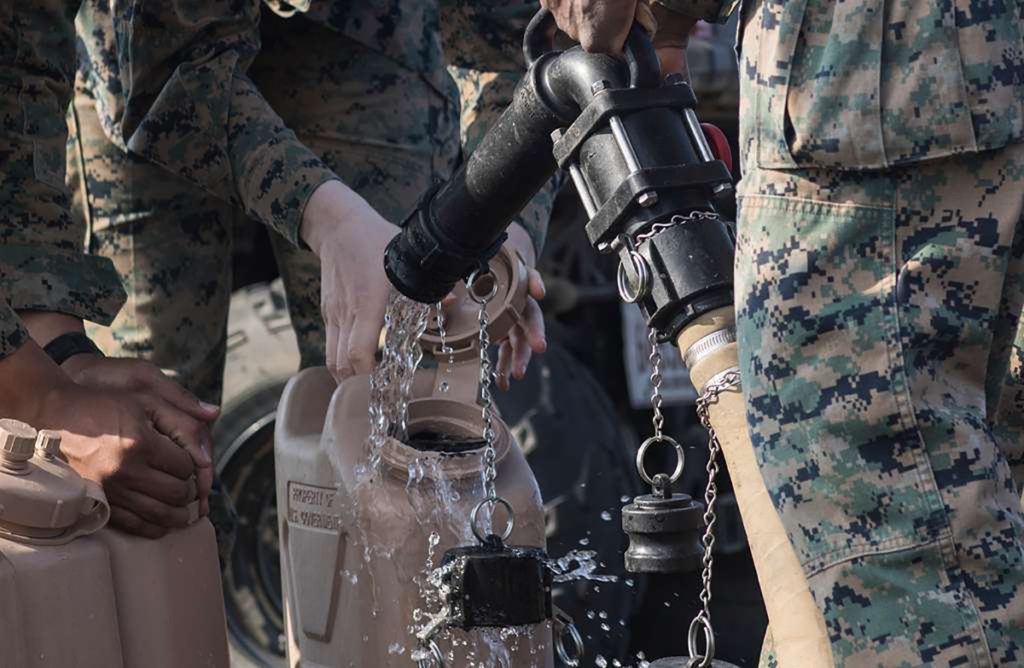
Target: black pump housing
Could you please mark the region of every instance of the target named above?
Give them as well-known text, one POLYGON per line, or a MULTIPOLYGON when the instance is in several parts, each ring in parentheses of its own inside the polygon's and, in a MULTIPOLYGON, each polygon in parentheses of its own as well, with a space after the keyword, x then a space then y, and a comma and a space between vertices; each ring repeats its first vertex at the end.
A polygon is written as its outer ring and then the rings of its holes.
MULTIPOLYGON (((669 221, 687 219, 692 212, 716 213, 729 218, 734 210, 732 181, 726 165, 713 157, 693 110, 697 100, 687 82, 677 76, 662 80, 657 56, 649 39, 634 25, 621 58, 589 53, 577 46, 564 51, 552 51, 553 17, 542 9, 528 28, 524 48, 529 69, 517 88, 512 103, 449 181, 428 192, 386 251, 385 272, 398 290, 414 300, 431 304, 446 296, 455 283, 483 266, 495 254, 505 238, 505 228, 559 167, 568 170, 588 215, 587 236, 598 251, 620 253, 630 285, 638 284, 626 239, 634 239, 669 221)), ((701 314, 732 303, 732 238, 724 219, 705 219, 666 227, 636 247, 651 269, 649 282, 637 301, 661 340, 672 340, 687 323, 701 314)))

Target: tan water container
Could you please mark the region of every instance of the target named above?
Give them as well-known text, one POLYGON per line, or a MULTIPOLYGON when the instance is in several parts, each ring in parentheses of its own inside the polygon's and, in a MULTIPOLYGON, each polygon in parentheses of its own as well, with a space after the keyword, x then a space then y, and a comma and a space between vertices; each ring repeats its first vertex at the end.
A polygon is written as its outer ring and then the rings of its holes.
MULTIPOLYGON (((275 444, 282 572, 290 667, 407 668, 418 643, 413 632, 428 622, 414 611, 436 612, 437 606, 425 604, 422 592, 428 561, 436 569, 449 548, 478 544, 469 525, 471 511, 483 497, 481 447, 460 451, 429 451, 389 439, 381 450, 381 478, 367 479, 370 386, 368 376, 352 377, 337 387, 325 368, 304 370, 290 381, 283 395, 277 417, 275 444)), ((440 339, 428 333, 421 341, 438 357, 438 368, 417 370, 407 417, 411 443, 427 435, 461 440, 481 438, 482 418, 476 399, 479 373, 477 307, 471 304, 449 313, 446 325, 452 355, 439 353, 440 339)), ((499 630, 448 631, 436 640, 448 666, 548 667, 553 665, 550 624, 540 624, 520 636, 501 640, 499 630)), ((509 501, 515 513, 515 528, 507 544, 540 547, 545 545, 544 513, 538 485, 508 427, 495 416, 498 494, 509 501)), ((500 288, 491 304, 492 338, 499 338, 516 322, 525 297, 525 266, 504 251, 492 263, 500 288)), ((494 523, 501 526, 505 517, 499 509, 494 523)))
POLYGON ((98 485, 83 479, 58 456, 60 439, 58 432, 39 432, 38 441, 32 427, 10 420, 0 420, 0 592, 0 644, 3 648, 3 667, 24 668, 73 666, 87 668, 199 666, 217 668, 228 666, 226 634, 216 549, 212 528, 205 519, 159 540, 135 538, 105 527, 110 507, 98 485))

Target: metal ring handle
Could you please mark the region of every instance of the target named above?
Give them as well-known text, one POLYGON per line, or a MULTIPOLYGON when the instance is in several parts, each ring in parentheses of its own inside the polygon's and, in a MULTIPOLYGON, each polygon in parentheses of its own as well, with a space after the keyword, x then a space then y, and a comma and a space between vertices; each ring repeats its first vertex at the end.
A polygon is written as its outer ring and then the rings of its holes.
MULTIPOLYGON (((661 84, 661 66, 651 39, 635 21, 630 30, 624 45, 623 54, 629 70, 629 83, 631 87, 655 88, 661 84)), ((545 54, 554 51, 553 37, 556 26, 554 15, 547 8, 541 8, 529 22, 524 35, 523 52, 526 65, 528 69, 545 54)))
POLYGON ((675 483, 682 474, 684 469, 685 457, 684 451, 682 447, 676 440, 669 436, 664 435, 648 437, 641 445, 637 453, 636 464, 637 470, 639 475, 644 482, 650 485, 654 485, 654 480, 646 471, 644 465, 644 460, 651 445, 661 442, 666 443, 674 447, 677 455, 677 463, 675 469, 670 477, 670 482, 675 483))
POLYGON ((715 654, 715 646, 714 633, 710 621, 701 611, 692 621, 689 628, 687 639, 688 653, 695 660, 699 658, 701 659, 700 663, 692 664, 699 668, 707 668, 713 662, 715 654), (697 654, 697 632, 703 629, 706 646, 706 651, 704 655, 697 654))
MULTIPOLYGON (((481 543, 486 543, 486 536, 478 525, 479 521, 479 512, 485 505, 490 504, 494 506, 501 505, 505 507, 508 513, 508 520, 505 529, 499 537, 502 541, 506 541, 511 535, 515 524, 515 513, 510 503, 502 497, 498 497, 493 499, 487 498, 478 503, 474 508, 471 514, 471 528, 474 535, 481 543)), ((493 521, 493 508, 490 515, 493 521)))
POLYGON ((561 631, 556 637, 554 641, 555 650, 557 655, 564 665, 570 668, 577 668, 580 664, 584 655, 585 650, 582 638, 580 633, 573 623, 569 623, 562 627, 561 631), (567 651, 564 640, 567 634, 573 643, 573 650, 572 655, 567 651))
POLYGON ((616 280, 620 298, 626 303, 632 304, 640 300, 648 292, 650 280, 650 269, 645 259, 636 250, 631 248, 627 253, 637 277, 637 287, 631 294, 628 277, 625 271, 625 265, 620 261, 618 267, 616 280))
POLYGON ((556 24, 553 13, 545 8, 541 8, 531 19, 524 34, 523 53, 527 69, 531 66, 545 54, 554 50, 553 37, 556 24))
POLYGON ((436 642, 430 639, 428 649, 430 655, 425 659, 421 659, 417 660, 417 668, 445 668, 444 656, 436 642))
POLYGON ((499 287, 497 277, 489 267, 475 270, 466 280, 467 289, 470 299, 479 305, 484 305, 491 301, 497 294, 499 287), (490 291, 484 295, 478 294, 475 288, 478 281, 489 277, 492 282, 490 291))

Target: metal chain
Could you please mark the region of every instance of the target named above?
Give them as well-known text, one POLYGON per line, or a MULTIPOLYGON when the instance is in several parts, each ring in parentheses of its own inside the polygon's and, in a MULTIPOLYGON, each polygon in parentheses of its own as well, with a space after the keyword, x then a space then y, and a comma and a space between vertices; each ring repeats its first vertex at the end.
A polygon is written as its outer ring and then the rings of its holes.
POLYGON ((497 500, 496 486, 495 482, 497 475, 496 466, 495 433, 492 420, 492 398, 490 390, 493 376, 493 371, 489 353, 490 340, 488 331, 489 325, 489 316, 486 308, 492 296, 479 299, 480 307, 478 315, 479 333, 480 374, 479 382, 483 428, 482 435, 486 445, 483 453, 484 473, 484 484, 485 500, 492 502, 497 500))
POLYGON ((661 391, 663 380, 661 372, 662 357, 654 328, 648 328, 648 339, 651 345, 651 351, 649 355, 649 360, 651 364, 651 373, 650 378, 652 386, 651 404, 653 411, 652 421, 654 429, 654 437, 658 440, 662 439, 663 433, 664 417, 662 413, 663 397, 661 391))
MULTIPOLYGON (((716 478, 719 471, 718 458, 721 449, 717 434, 710 420, 710 406, 715 403, 721 394, 740 383, 740 374, 738 370, 732 369, 722 374, 705 387, 697 402, 697 413, 702 425, 709 433, 709 445, 708 462, 706 468, 708 479, 705 495, 705 511, 704 515, 705 531, 701 541, 704 547, 702 579, 703 586, 700 595, 702 609, 694 619, 690 629, 690 643, 694 645, 695 630, 699 628, 698 624, 702 625, 712 639, 710 603, 712 599, 713 551, 715 541, 714 528, 716 521, 715 506, 717 499, 717 487, 716 478)), ((700 668, 708 667, 714 658, 712 650, 707 652, 700 664, 694 664, 700 668)))
POLYGON ((717 220, 720 218, 719 214, 711 211, 701 211, 697 210, 684 215, 674 215, 669 221, 665 222, 654 223, 649 230, 637 235, 634 239, 635 246, 638 246, 665 231, 679 225, 700 220, 717 220))
POLYGON ((620 261, 616 274, 616 282, 620 297, 627 303, 636 303, 646 296, 650 288, 651 270, 647 260, 636 249, 665 231, 689 222, 701 220, 719 220, 719 215, 712 211, 702 211, 696 210, 684 215, 673 215, 669 221, 654 223, 648 230, 633 237, 625 233, 618 235, 613 243, 607 245, 606 248, 625 252, 635 277, 630 278, 624 260, 620 261))

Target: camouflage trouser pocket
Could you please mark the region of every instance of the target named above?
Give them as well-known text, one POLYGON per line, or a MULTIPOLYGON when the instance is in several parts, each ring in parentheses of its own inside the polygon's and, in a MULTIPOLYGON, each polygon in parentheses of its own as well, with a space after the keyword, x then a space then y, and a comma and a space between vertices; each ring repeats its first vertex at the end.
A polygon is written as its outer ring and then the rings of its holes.
POLYGON ((1024 273, 1024 198, 1020 193, 1024 146, 894 170, 856 173, 833 170, 749 170, 742 185, 736 266, 737 326, 749 428, 767 486, 822 611, 836 661, 848 665, 971 665, 1018 664, 1024 648, 1024 523, 1013 467, 1019 467, 1021 438, 1001 438, 1012 431, 995 408, 1009 402, 992 387, 1017 387, 1005 380, 1009 341, 1024 321, 1024 299, 1017 288, 1024 273))
POLYGON ((741 360, 752 435, 768 488, 805 567, 810 573, 846 559, 904 548, 935 539, 928 519, 941 508, 915 426, 904 373, 895 297, 896 269, 893 208, 756 195, 743 198, 736 272, 741 360))

